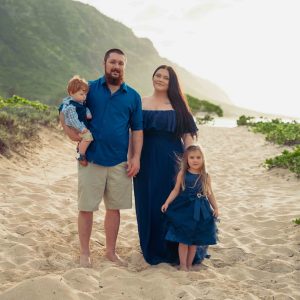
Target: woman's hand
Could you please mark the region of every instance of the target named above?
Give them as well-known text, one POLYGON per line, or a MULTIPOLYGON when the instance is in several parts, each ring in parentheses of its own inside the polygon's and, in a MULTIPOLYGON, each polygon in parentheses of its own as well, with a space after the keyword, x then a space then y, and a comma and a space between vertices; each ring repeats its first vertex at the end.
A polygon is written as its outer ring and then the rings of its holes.
POLYGON ((161 208, 161 210, 164 214, 168 208, 169 205, 166 203, 165 202, 161 208))

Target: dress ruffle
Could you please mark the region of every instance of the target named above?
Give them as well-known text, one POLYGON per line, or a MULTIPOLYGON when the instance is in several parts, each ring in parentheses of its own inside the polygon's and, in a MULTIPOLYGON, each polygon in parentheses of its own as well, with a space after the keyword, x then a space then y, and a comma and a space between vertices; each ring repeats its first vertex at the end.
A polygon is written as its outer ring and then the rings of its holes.
POLYGON ((176 112, 173 110, 144 110, 143 113, 143 127, 145 131, 150 130, 169 132, 174 132, 176 128, 176 112))

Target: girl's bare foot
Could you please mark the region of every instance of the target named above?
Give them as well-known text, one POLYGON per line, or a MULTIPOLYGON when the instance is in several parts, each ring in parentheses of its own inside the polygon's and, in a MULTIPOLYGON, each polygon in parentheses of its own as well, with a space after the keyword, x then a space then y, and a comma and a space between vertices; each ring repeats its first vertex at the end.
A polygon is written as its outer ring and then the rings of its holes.
POLYGON ((128 266, 127 262, 125 261, 116 254, 106 253, 105 257, 110 261, 115 263, 120 266, 126 266, 124 267, 128 266))
POLYGON ((91 268, 92 266, 91 259, 89 255, 80 255, 80 266, 84 268, 91 268))

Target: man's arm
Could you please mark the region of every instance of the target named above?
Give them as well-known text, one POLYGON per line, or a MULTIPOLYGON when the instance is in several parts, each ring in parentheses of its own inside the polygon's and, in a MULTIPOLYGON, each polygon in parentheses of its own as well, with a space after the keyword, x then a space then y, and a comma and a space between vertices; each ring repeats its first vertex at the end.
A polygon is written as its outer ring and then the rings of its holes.
POLYGON ((66 135, 72 140, 75 141, 81 141, 81 138, 76 130, 67 126, 65 123, 64 119, 64 115, 61 111, 59 115, 60 122, 66 135))
POLYGON ((131 132, 129 144, 128 160, 128 164, 127 173, 129 177, 133 177, 134 176, 139 172, 140 166, 140 159, 143 142, 143 130, 133 130, 131 132))
POLYGON ((86 130, 86 127, 84 123, 79 120, 78 115, 74 106, 69 105, 63 112, 65 120, 65 124, 77 130, 82 133, 85 128, 86 130))

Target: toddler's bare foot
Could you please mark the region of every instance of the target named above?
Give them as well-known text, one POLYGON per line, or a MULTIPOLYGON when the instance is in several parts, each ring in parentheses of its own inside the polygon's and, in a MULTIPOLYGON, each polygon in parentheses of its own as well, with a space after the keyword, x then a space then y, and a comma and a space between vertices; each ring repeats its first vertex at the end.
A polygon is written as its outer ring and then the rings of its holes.
POLYGON ((85 155, 83 154, 79 154, 78 158, 76 159, 78 160, 80 165, 85 167, 86 166, 88 165, 88 162, 85 155))
POLYGON ((124 267, 128 266, 127 262, 125 261, 116 254, 106 253, 105 257, 110 261, 113 262, 119 266, 126 266, 124 267))
POLYGON ((80 165, 86 167, 88 165, 88 161, 86 160, 81 160, 83 161, 79 161, 80 165))
POLYGON ((92 266, 91 260, 89 255, 80 255, 80 266, 84 268, 91 268, 92 266))

